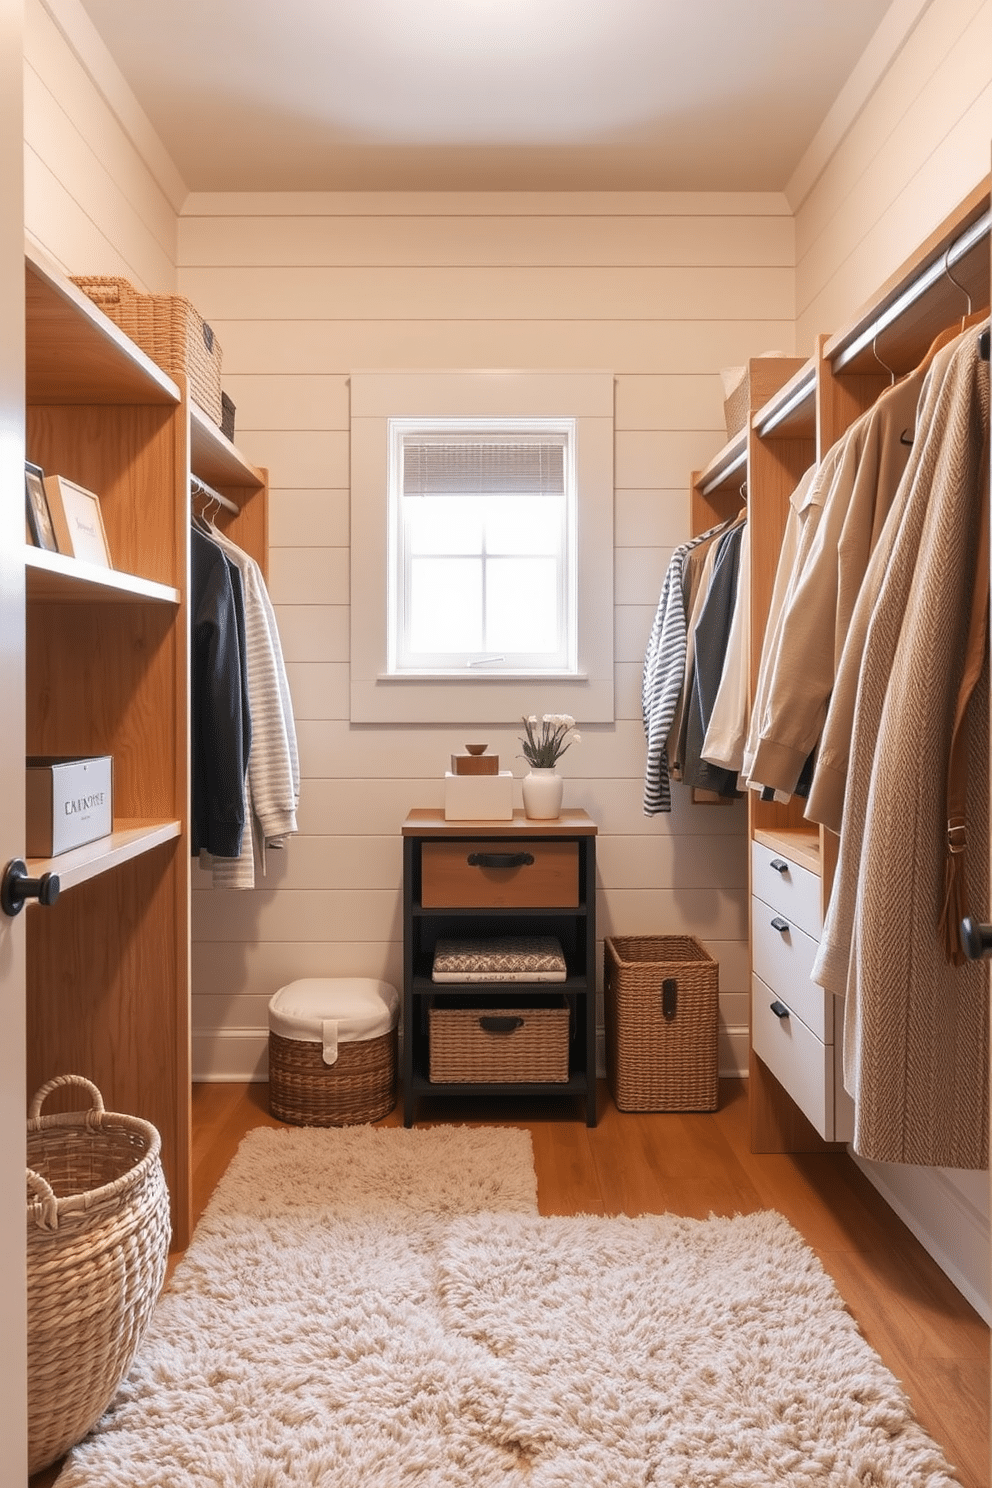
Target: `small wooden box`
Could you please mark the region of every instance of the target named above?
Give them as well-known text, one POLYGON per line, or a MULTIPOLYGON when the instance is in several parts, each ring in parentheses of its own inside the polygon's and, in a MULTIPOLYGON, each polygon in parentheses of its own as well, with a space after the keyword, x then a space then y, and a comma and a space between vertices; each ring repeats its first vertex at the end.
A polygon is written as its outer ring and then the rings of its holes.
POLYGON ((573 908, 579 905, 578 844, 575 840, 529 840, 521 836, 474 841, 456 840, 424 841, 422 848, 421 903, 426 908, 450 907, 455 908, 573 908))
POLYGON ((499 774, 499 756, 485 754, 481 755, 461 754, 452 754, 451 759, 451 774, 459 776, 493 776, 499 774))

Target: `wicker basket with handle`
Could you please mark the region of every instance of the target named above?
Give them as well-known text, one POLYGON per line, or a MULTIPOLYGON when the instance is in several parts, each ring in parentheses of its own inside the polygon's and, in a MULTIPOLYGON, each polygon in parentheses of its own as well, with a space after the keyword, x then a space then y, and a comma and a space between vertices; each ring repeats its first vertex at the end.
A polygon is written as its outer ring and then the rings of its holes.
POLYGON ((448 1003, 432 1005, 429 1011, 429 1079, 436 1083, 564 1083, 568 1081, 570 1010, 563 996, 540 1001, 535 995, 526 1005, 508 1005, 509 999, 503 998, 503 1005, 462 1007, 448 1003))
POLYGON ((80 1075, 63 1075, 48 1082, 33 1096, 27 1126, 27 1236, 29 1471, 34 1473, 57 1459, 97 1423, 128 1370, 164 1281, 170 1236, 169 1200, 160 1158, 160 1138, 155 1126, 136 1117, 106 1112, 99 1089, 80 1075), (43 1116, 40 1109, 48 1095, 66 1084, 80 1086, 89 1094, 91 1108, 43 1116))
POLYGON ((74 276, 73 282, 159 366, 169 372, 179 372, 187 375, 191 396, 207 416, 220 428, 223 415, 221 383, 221 347, 212 330, 188 299, 177 295, 139 293, 126 278, 106 276, 74 276))
POLYGON ((607 1074, 610 1091, 618 1108, 624 1111, 716 1110, 718 1103, 718 999, 719 965, 693 936, 607 936, 604 945, 604 996, 607 1074))

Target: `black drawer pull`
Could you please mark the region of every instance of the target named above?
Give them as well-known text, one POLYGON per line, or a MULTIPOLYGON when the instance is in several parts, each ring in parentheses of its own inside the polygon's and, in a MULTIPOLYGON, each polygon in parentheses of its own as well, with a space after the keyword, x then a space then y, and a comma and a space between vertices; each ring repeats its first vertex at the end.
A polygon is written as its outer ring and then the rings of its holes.
POLYGON ((781 1002, 776 1000, 769 1005, 771 1010, 779 1019, 787 1019, 790 1015, 790 1010, 786 1005, 781 1002))
POLYGON ((772 869, 781 874, 787 873, 789 869, 789 864, 784 860, 776 858, 771 860, 769 865, 772 869))
POLYGON ((662 1011, 665 1021, 673 1021, 677 1012, 677 980, 673 978, 664 978, 662 984, 662 1011))
POLYGON ((513 868, 532 865, 535 860, 532 853, 525 851, 521 852, 482 852, 470 853, 467 858, 468 865, 483 868, 513 868))
POLYGON ((780 932, 784 933, 790 930, 790 923, 781 917, 774 917, 770 923, 772 928, 780 932))
POLYGON ((484 1015, 479 1018, 479 1027, 488 1032, 501 1035, 508 1035, 524 1024, 524 1018, 515 1016, 506 1016, 484 1015))

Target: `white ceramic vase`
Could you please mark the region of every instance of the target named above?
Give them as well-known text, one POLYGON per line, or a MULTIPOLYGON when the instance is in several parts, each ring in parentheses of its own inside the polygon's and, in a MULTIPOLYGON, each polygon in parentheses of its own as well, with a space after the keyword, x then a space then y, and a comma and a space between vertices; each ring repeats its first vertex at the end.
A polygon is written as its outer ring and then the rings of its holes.
POLYGON ((522 779, 522 790, 525 815, 528 819, 543 820, 557 819, 560 814, 563 792, 563 779, 554 767, 532 767, 528 774, 522 779))

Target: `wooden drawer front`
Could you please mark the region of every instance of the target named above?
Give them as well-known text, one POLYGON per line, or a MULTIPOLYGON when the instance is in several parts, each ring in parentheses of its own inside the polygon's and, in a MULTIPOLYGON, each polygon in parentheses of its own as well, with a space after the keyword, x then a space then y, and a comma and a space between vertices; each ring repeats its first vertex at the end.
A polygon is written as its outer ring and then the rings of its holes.
POLYGON ((818 946, 818 942, 756 896, 752 901, 752 961, 754 970, 772 991, 772 995, 781 999, 821 1041, 833 1042, 831 994, 809 979, 818 946))
POLYGON ((574 908, 579 906, 578 842, 549 840, 532 841, 501 838, 475 841, 426 841, 422 843, 421 904, 426 908, 574 908))
POLYGON ((757 975, 752 975, 752 1041, 755 1052, 804 1113, 822 1137, 834 1141, 834 1097, 835 1089, 834 1046, 819 1040, 797 1016, 778 1017, 772 1010, 771 1003, 782 1003, 757 975))
POLYGON ((752 892, 816 940, 820 937, 822 929, 821 900, 821 880, 819 876, 755 840, 752 844, 752 892))

